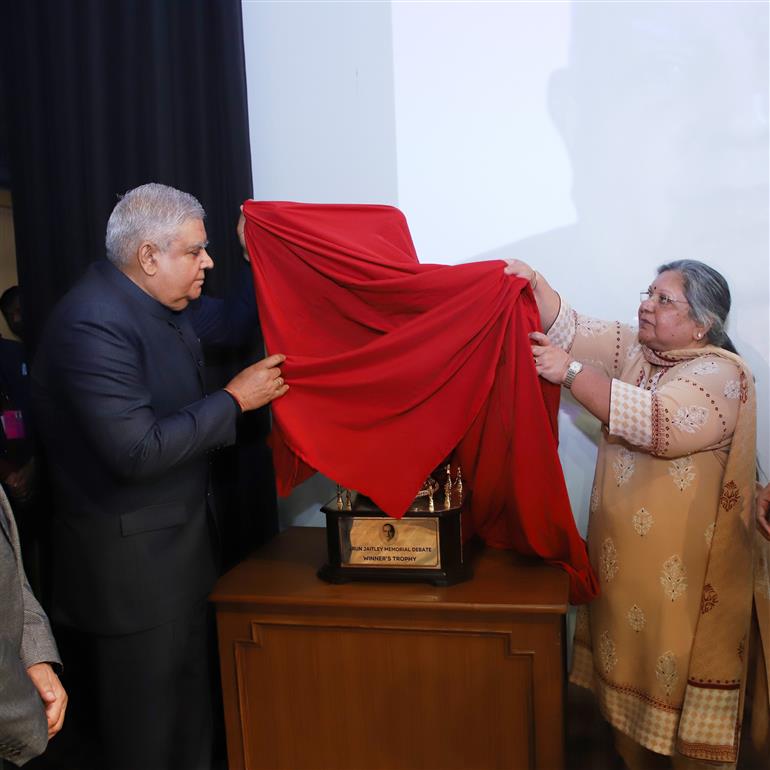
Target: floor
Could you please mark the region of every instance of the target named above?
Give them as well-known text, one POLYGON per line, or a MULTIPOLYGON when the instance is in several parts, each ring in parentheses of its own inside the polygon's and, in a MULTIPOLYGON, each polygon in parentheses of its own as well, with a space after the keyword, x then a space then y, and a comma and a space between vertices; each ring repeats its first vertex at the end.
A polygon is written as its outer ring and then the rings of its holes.
POLYGON ((569 685, 567 695, 567 726, 566 747, 567 767, 563 770, 625 770, 625 765, 614 749, 611 730, 599 712, 593 695, 583 688, 569 685))

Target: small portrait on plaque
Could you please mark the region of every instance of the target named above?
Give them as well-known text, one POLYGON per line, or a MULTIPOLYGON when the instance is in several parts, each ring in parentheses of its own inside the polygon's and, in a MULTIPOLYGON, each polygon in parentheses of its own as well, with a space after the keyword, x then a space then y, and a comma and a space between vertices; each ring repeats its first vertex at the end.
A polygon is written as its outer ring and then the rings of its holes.
POLYGON ((396 528, 392 523, 388 522, 382 526, 382 537, 385 542, 391 542, 396 540, 397 536, 396 528))

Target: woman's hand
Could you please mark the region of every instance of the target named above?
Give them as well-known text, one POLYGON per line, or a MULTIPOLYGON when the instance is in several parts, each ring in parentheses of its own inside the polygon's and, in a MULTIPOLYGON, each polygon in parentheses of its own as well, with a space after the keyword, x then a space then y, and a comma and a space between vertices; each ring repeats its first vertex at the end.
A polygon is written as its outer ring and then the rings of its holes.
POLYGON ((523 261, 515 260, 506 260, 506 266, 504 269, 504 274, 511 275, 524 278, 529 281, 533 289, 534 289, 537 282, 537 272, 523 261))
POLYGON ((763 488, 758 489, 756 501, 756 521, 757 527, 762 535, 768 540, 770 540, 770 483, 763 488))
MULTIPOLYGON (((612 381, 605 373, 590 366, 584 365, 582 370, 573 381, 571 391, 573 397, 604 424, 608 424, 609 418, 612 381)), ((532 343, 531 347, 537 374, 547 381, 559 385, 563 384, 570 363, 572 359, 569 353, 551 344, 547 336, 540 332, 533 332, 528 335, 532 343)))
POLYGON ((506 265, 504 269, 504 274, 523 278, 528 280, 540 313, 542 328, 547 331, 555 321, 559 312, 561 301, 559 296, 552 288, 544 277, 523 261, 515 260, 506 260, 506 265))
POLYGON ((540 332, 533 332, 528 335, 533 343, 531 347, 537 373, 541 377, 552 383, 561 385, 565 378, 570 361, 569 354, 560 348, 551 345, 550 341, 546 335, 540 332))

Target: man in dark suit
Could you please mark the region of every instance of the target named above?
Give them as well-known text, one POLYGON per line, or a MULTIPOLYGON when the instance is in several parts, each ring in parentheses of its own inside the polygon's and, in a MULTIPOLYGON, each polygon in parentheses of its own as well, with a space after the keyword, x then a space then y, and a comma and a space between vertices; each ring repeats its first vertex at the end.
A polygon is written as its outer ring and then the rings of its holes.
POLYGON ((200 297, 205 271, 212 267, 200 203, 190 195, 157 183, 130 190, 115 206, 106 229, 107 260, 95 263, 52 312, 33 369, 33 399, 55 487, 53 620, 76 631, 80 648, 88 651, 94 665, 102 767, 159 770, 163 768, 204 768, 210 764, 212 723, 207 656, 206 598, 217 576, 216 522, 211 505, 208 453, 234 442, 237 417, 243 412, 261 407, 288 390, 278 367, 285 357, 275 354, 241 371, 220 391, 204 393, 201 341, 236 341, 244 318, 252 327, 256 317, 237 305, 207 300, 193 314, 187 305, 200 297))
POLYGON ((23 570, 18 536, 13 516, 6 496, 0 488, 0 767, 3 759, 22 765, 45 750, 49 738, 56 734, 62 727, 67 701, 67 695, 51 665, 60 663, 58 652, 45 614, 31 591, 23 570))

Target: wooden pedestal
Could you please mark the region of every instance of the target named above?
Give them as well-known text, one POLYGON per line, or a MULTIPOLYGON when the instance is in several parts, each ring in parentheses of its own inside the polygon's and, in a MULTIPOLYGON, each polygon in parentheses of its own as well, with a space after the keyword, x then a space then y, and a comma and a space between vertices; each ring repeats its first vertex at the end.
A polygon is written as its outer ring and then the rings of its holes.
POLYGON ((485 549, 474 562, 474 579, 447 588, 420 584, 327 584, 315 576, 327 556, 324 529, 293 527, 223 577, 211 597, 216 606, 229 761, 229 768, 305 770, 436 770, 502 768, 540 768, 552 770, 564 767, 565 642, 564 627, 568 589, 566 574, 548 566, 517 561, 510 552, 485 549))

